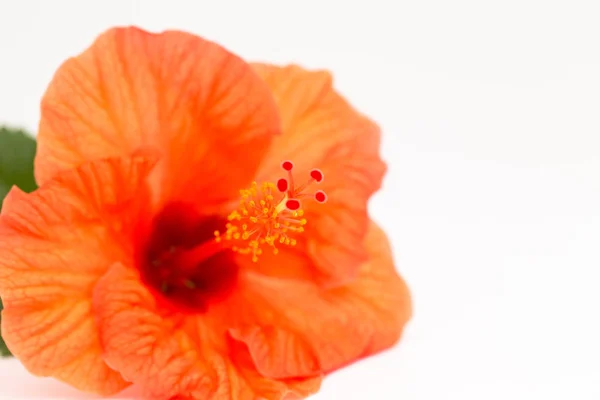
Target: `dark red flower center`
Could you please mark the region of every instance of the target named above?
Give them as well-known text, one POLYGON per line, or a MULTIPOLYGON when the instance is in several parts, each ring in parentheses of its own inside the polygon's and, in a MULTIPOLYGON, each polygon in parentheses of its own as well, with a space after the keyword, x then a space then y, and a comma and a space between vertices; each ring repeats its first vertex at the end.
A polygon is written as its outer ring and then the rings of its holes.
POLYGON ((162 299, 170 303, 178 309, 192 312, 205 311, 210 303, 226 296, 235 284, 238 273, 238 266, 231 250, 214 244, 214 231, 220 229, 226 224, 226 218, 215 216, 203 216, 194 211, 193 207, 179 203, 171 203, 155 216, 148 229, 142 234, 144 238, 139 247, 138 264, 142 280, 162 299))

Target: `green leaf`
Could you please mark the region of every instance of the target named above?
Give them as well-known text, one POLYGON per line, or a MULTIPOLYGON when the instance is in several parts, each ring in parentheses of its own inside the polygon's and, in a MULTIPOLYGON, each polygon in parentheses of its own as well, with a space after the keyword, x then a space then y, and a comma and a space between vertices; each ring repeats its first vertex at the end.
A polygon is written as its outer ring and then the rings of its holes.
MULTIPOLYGON (((13 129, 6 127, 0 127, 0 211, 4 198, 14 184, 26 192, 31 192, 37 188, 34 177, 33 170, 33 162, 36 150, 36 143, 34 139, 24 131, 19 129, 13 129)), ((0 335, 0 356, 9 356, 10 353, 0 335)), ((3 308, 1 298, 0 300, 0 325, 1 323, 1 312, 3 308)))
POLYGON ((1 201, 13 185, 17 186, 25 192, 31 192, 37 188, 34 177, 33 170, 33 162, 36 150, 36 143, 34 139, 24 131, 19 129, 12 129, 5 127, 0 127, 0 199, 1 201))

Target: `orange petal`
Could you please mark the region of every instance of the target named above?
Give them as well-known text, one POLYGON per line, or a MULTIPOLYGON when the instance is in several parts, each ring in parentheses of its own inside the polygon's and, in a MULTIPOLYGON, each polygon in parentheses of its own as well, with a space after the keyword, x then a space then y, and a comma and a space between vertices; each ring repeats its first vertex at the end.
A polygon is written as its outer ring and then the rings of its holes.
POLYGON ((154 189, 173 200, 195 198, 205 206, 233 195, 251 179, 274 134, 279 132, 279 118, 269 90, 244 61, 216 44, 187 33, 170 31, 155 35, 136 28, 115 28, 104 33, 82 54, 65 62, 56 73, 42 101, 42 113, 38 136, 38 153, 36 159, 36 179, 42 184, 60 171, 90 160, 127 154, 138 147, 147 145, 162 149, 162 160, 153 173, 154 189))
POLYGON ((22 190, 17 186, 13 186, 8 193, 4 199, 2 203, 2 210, 4 214, 11 213, 13 209, 18 208, 21 201, 27 199, 28 197, 27 193, 22 190))
POLYGON ((285 395, 301 398, 317 390, 320 382, 320 378, 296 379, 277 381, 260 376, 249 360, 246 349, 236 349, 230 356, 225 340, 225 333, 216 327, 208 325, 202 316, 192 316, 180 314, 168 314, 157 306, 156 300, 140 282, 137 272, 120 264, 115 264, 100 281, 94 293, 94 308, 96 312, 107 362, 127 379, 140 386, 147 398, 155 399, 174 398, 228 400, 280 399, 285 395))
MULTIPOLYGON (((240 391, 249 394, 253 394, 254 396, 247 396, 248 400, 255 400, 258 394, 264 399, 290 400, 303 399, 315 393, 319 390, 322 379, 322 375, 318 375, 314 377, 300 378, 290 378, 277 381, 263 376, 257 371, 247 347, 243 343, 235 341, 230 341, 230 353, 234 364, 238 372, 243 376, 246 383, 251 382, 247 389, 240 391)), ((245 398, 243 395, 239 398, 245 398)))
POLYGON ((60 174, 29 196, 13 189, 8 196, 0 220, 0 295, 3 299, 2 334, 9 348, 31 373, 38 375, 55 377, 85 391, 110 394, 118 391, 127 385, 118 373, 110 369, 102 359, 100 344, 91 309, 92 290, 97 281, 114 261, 124 257, 124 250, 114 232, 126 230, 124 215, 132 213, 136 204, 134 200, 143 188, 145 178, 153 165, 153 161, 137 155, 132 158, 112 159, 86 164, 77 169, 60 174))
POLYGON ((333 88, 331 76, 326 71, 310 72, 295 66, 283 67, 255 64, 254 68, 272 90, 280 111, 283 127, 283 135, 276 138, 258 172, 259 180, 272 181, 281 176, 280 162, 284 160, 294 161, 294 177, 300 184, 307 179, 312 168, 319 168, 326 175, 323 183, 316 187, 325 191, 328 196, 327 204, 316 204, 310 200, 302 202, 309 222, 306 228, 307 248, 324 283, 330 285, 343 284, 354 278, 360 265, 367 257, 361 244, 368 226, 367 201, 380 186, 386 168, 379 155, 380 131, 376 125, 353 109, 333 88))
MULTIPOLYGON (((348 286, 331 289, 323 289, 314 284, 250 274, 246 278, 244 295, 240 297, 237 308, 244 306, 239 328, 230 330, 231 336, 247 345, 259 372, 265 376, 277 379, 332 371, 356 360, 392 346, 399 338, 403 329, 411 314, 411 302, 407 287, 395 270, 387 238, 379 228, 371 223, 365 241, 370 260, 361 266, 357 280, 348 286)), ((233 315, 236 305, 232 304, 228 315, 233 315)))

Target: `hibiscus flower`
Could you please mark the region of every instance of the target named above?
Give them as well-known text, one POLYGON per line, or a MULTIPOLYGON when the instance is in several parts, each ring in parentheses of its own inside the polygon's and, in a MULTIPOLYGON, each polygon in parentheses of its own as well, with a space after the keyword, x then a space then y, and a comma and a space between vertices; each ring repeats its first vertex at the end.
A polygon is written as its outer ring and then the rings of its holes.
POLYGON ((0 295, 4 302, 2 333, 10 349, 32 374, 55 377, 79 389, 108 396, 132 384, 140 385, 146 398, 211 399, 303 398, 318 390, 323 375, 394 345, 411 312, 408 289, 396 273, 386 235, 368 218, 367 201, 380 186, 386 168, 379 155, 380 131, 375 124, 354 110, 334 89, 328 72, 247 63, 216 44, 187 33, 171 31, 155 35, 136 28, 116 28, 101 35, 84 53, 63 63, 43 98, 34 173, 41 188, 28 195, 14 188, 6 198, 0 218, 0 295))

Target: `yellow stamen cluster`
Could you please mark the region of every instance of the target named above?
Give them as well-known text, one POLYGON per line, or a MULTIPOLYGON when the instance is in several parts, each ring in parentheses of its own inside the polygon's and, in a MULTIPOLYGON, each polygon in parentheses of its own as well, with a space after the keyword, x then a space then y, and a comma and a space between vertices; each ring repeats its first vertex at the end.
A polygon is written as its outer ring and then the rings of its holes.
POLYGON ((292 210, 286 208, 287 196, 278 192, 276 185, 272 183, 264 183, 260 186, 254 181, 250 188, 240 191, 241 199, 239 207, 228 216, 228 222, 226 226, 226 231, 222 234, 218 231, 214 232, 216 242, 232 241, 236 243, 231 249, 241 254, 252 254, 252 261, 257 262, 259 257, 263 252, 265 245, 270 246, 274 254, 278 254, 277 244, 289 246, 295 246, 297 243, 296 239, 288 237, 290 233, 300 233, 304 231, 303 226, 307 223, 302 209, 292 210))

